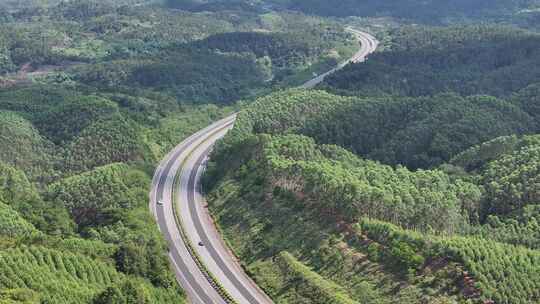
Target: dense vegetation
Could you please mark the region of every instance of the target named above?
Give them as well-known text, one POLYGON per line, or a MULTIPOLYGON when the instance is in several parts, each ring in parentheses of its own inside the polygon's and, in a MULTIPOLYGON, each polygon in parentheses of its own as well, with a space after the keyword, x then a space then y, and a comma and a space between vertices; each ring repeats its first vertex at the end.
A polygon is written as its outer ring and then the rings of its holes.
POLYGON ((297 303, 301 302, 318 303, 353 304, 351 303, 358 303, 354 301, 347 295, 345 290, 337 284, 327 281, 311 269, 295 259, 292 255, 285 251, 279 254, 274 261, 278 269, 278 273, 283 277, 283 281, 279 282, 283 290, 296 290, 293 296, 287 292, 283 293, 282 299, 279 300, 297 303))
POLYGON ((253 149, 262 151, 264 159, 259 158, 260 167, 250 167, 241 169, 257 172, 265 172, 266 178, 274 185, 302 196, 305 200, 311 202, 311 208, 327 215, 350 222, 358 221, 362 215, 393 222, 402 226, 422 230, 433 229, 450 232, 458 230, 463 226, 465 221, 460 214, 463 208, 467 207, 471 208, 470 212, 475 212, 474 206, 466 206, 479 196, 479 190, 469 183, 458 181, 453 183, 443 172, 431 171, 411 172, 404 168, 395 169, 370 161, 362 162, 351 154, 332 146, 317 147, 312 139, 291 135, 266 142, 270 139, 264 138, 259 139, 263 147, 253 149))
POLYGON ((328 78, 325 85, 333 91, 348 94, 373 95, 383 94, 417 96, 429 95, 451 91, 465 95, 486 94, 497 96, 506 96, 537 82, 539 71, 535 69, 540 59, 538 34, 501 26, 479 25, 438 28, 415 26, 404 27, 391 32, 392 41, 386 50, 372 55, 367 63, 347 66, 343 71, 328 78))
POLYGON ((206 186, 213 190, 210 197, 212 209, 229 241, 263 287, 281 303, 298 302, 310 288, 286 289, 282 282, 287 282, 277 255, 284 250, 306 263, 323 279, 343 286, 353 301, 372 303, 390 302, 411 303, 468 299, 473 302, 493 300, 497 303, 527 303, 536 301, 538 286, 538 245, 537 154, 540 143, 537 135, 521 135, 537 133, 536 108, 529 97, 535 94, 532 86, 502 99, 489 96, 463 97, 452 92, 426 97, 344 97, 320 91, 289 90, 259 98, 239 114, 235 127, 218 146, 205 178, 206 186), (397 292, 390 282, 409 287, 397 292))
POLYGON ((320 91, 308 92, 294 90, 277 93, 260 99, 240 115, 241 124, 233 132, 231 139, 242 138, 250 133, 299 133, 313 137, 319 142, 337 144, 361 155, 394 165, 401 164, 411 168, 428 168, 446 161, 456 154, 471 146, 503 135, 531 133, 536 131, 536 124, 530 115, 511 102, 487 96, 460 97, 454 94, 443 94, 430 97, 411 98, 391 97, 376 97, 354 98, 337 96, 320 91))
POLYGON ((535 0, 518 1, 514 0, 497 0, 493 1, 471 0, 430 0, 426 1, 408 0, 399 1, 383 0, 345 0, 335 3, 322 0, 270 0, 269 2, 280 7, 297 10, 316 15, 345 17, 350 16, 372 17, 381 16, 387 16, 427 23, 474 22, 490 20, 519 22, 528 19, 534 20, 538 15, 536 9, 539 3, 535 0))
MULTIPOLYGON (((353 241, 358 240, 348 226, 357 221, 349 216, 351 211, 398 222, 407 225, 407 216, 417 217, 418 227, 432 223, 448 224, 463 221, 456 192, 468 188, 464 182, 460 189, 441 172, 410 172, 405 169, 396 170, 370 161, 365 161, 336 146, 318 146, 312 140, 294 135, 282 136, 260 136, 258 140, 253 139, 244 144, 246 158, 241 167, 212 192, 210 199, 212 209, 230 243, 260 285, 279 303, 305 303, 310 293, 323 292, 335 283, 344 288, 343 294, 360 303, 412 303, 438 301, 463 300, 465 296, 456 287, 461 275, 457 264, 444 262, 435 267, 432 262, 418 258, 407 245, 393 252, 394 256, 383 261, 367 256, 374 248, 355 248, 353 241), (302 286, 295 288, 288 285, 291 270, 284 270, 278 254, 286 250, 312 268, 321 278, 316 280, 329 283, 319 283, 320 291, 313 291, 313 287, 302 286), (444 203, 432 213, 446 217, 444 221, 433 221, 421 218, 423 203, 427 208, 434 195, 444 203), (377 209, 364 207, 363 202, 376 204, 377 209), (399 180, 399 176, 410 176, 411 181, 399 180), (438 193, 445 190, 447 197, 439 197, 438 193), (384 206, 377 203, 382 200, 386 202, 384 206), (338 232, 347 232, 345 238, 338 232), (392 206, 402 200, 403 204, 392 206), (395 210, 401 211, 393 217, 395 210), (394 181, 388 184, 386 178, 394 181), (331 196, 337 194, 337 199, 331 196)), ((308 272, 305 276, 314 277, 308 272)))
POLYGON ((99 93, 93 88, 79 85, 41 84, 36 83, 8 88, 0 91, 1 134, 3 142, 10 144, 0 146, 0 201, 2 224, 0 228, 0 255, 4 261, 0 288, 3 300, 23 298, 35 299, 39 302, 90 303, 125 303, 137 299, 138 303, 181 303, 185 300, 169 267, 166 246, 148 210, 148 193, 153 164, 184 137, 222 115, 224 110, 213 107, 194 108, 180 105, 174 98, 163 95, 134 95, 99 93), (19 252, 26 247, 32 255, 19 252), (106 280, 101 278, 101 273, 107 273, 106 280))
POLYGON ((462 168, 477 177, 478 181, 485 190, 482 214, 486 223, 482 228, 475 228, 474 232, 484 236, 508 243, 538 249, 540 237, 539 223, 540 217, 539 208, 535 198, 537 194, 536 183, 537 150, 539 137, 536 135, 519 138, 515 136, 501 137, 473 147, 459 154, 450 161, 451 165, 462 168))
POLYGON ((469 23, 496 22, 512 23, 525 27, 538 29, 540 24, 538 8, 540 3, 536 0, 495 0, 491 1, 475 0, 428 0, 424 1, 412 0, 393 1, 389 0, 342 0, 338 2, 332 2, 321 0, 223 0, 166 0, 167 4, 172 7, 193 11, 227 11, 236 10, 260 12, 270 10, 288 10, 299 11, 311 15, 325 16, 343 18, 392 18, 401 22, 431 24, 446 24, 469 23))
POLYGON ((181 293, 177 288, 164 253, 165 244, 160 238, 147 211, 146 191, 149 181, 145 174, 125 165, 113 165, 62 180, 52 185, 49 193, 42 195, 29 183, 23 172, 3 164, 0 171, 2 175, 2 217, 0 258, 2 265, 0 288, 4 291, 22 289, 32 291, 32 296, 42 302, 90 303, 109 286, 121 286, 128 283, 128 288, 119 294, 126 297, 135 292, 145 304, 160 300, 166 303, 181 301, 181 293), (129 198, 131 204, 112 209, 129 198), (93 178, 101 187, 91 188, 93 178), (102 199, 89 194, 93 189, 102 199), (126 252, 137 251, 126 259, 126 252), (84 219, 78 217, 82 212, 86 212, 84 219), (116 178, 117 185, 107 180, 116 178), (124 190, 126 193, 115 193, 114 190, 124 190), (113 195, 128 196, 117 198, 113 195), (93 211, 96 215, 91 217, 93 211))
POLYGON ((497 303, 533 303, 538 300, 539 212, 536 186, 538 177, 537 163, 538 135, 538 126, 537 87, 535 34, 510 28, 481 25, 444 28, 407 27, 391 31, 384 50, 371 56, 367 63, 351 65, 329 77, 321 88, 333 92, 291 90, 280 92, 257 100, 240 113, 235 127, 217 149, 206 177, 206 186, 212 189, 211 206, 229 241, 263 287, 281 303, 298 302, 310 286, 293 290, 284 288, 279 252, 286 251, 306 263, 325 280, 339 284, 356 301, 370 303, 393 302, 410 303, 457 300, 477 302, 493 300, 497 303), (400 282, 400 293, 390 283, 400 282), (524 46, 518 52, 511 45, 524 46))
POLYGON ((45 81, 56 83, 82 82, 107 91, 134 91, 149 90, 166 92, 183 101, 203 103, 230 103, 240 98, 253 95, 277 85, 296 84, 308 79, 314 72, 324 71, 347 58, 357 46, 353 37, 343 31, 343 26, 336 22, 321 18, 305 16, 299 13, 253 12, 249 11, 213 12, 203 12, 193 13, 143 5, 135 6, 129 1, 96 1, 81 0, 52 2, 46 5, 10 11, 0 30, 0 77, 7 72, 9 77, 0 78, 0 85, 8 86, 47 74, 45 81), (224 38, 233 41, 236 46, 232 48, 221 43, 224 38), (64 72, 50 75, 56 69, 64 72))
MULTIPOLYGON (((149 303, 157 301, 167 303, 182 301, 182 296, 169 269, 164 243, 147 210, 147 192, 150 182, 148 174, 137 168, 156 159, 143 135, 143 129, 130 126, 137 117, 130 117, 129 110, 106 98, 91 94, 87 95, 68 87, 36 85, 0 91, 0 105, 2 116, 2 140, 9 144, 1 146, 0 178, 1 224, 0 247, 3 275, 0 285, 4 299, 26 295, 41 302, 90 303, 109 287, 119 291, 120 298, 135 297, 149 303), (127 164, 111 164, 121 161, 127 164)), ((166 147, 175 143, 159 142, 166 147)))

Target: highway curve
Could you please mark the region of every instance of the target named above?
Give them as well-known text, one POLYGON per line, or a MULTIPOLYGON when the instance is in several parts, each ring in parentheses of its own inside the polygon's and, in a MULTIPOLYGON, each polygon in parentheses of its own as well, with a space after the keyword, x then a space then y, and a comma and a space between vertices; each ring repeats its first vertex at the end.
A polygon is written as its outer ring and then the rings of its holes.
POLYGON ((356 30, 349 27, 345 29, 356 36, 360 43, 360 49, 347 61, 343 62, 333 69, 322 74, 308 81, 301 86, 303 88, 312 88, 323 81, 325 77, 341 69, 345 66, 350 63, 354 63, 363 62, 367 57, 371 53, 375 51, 378 45, 378 40, 371 35, 367 33, 356 30))
MULTIPOLYGON (((231 115, 190 136, 171 151, 162 161, 155 172, 150 195, 150 207, 156 219, 159 228, 169 243, 169 255, 178 281, 186 292, 191 303, 204 304, 239 303, 261 304, 272 303, 271 299, 247 276, 234 256, 225 244, 216 228, 206 207, 206 203, 200 192, 200 178, 207 157, 214 143, 225 135, 233 126, 237 115, 231 115), (163 201, 162 205, 156 202, 163 201)), ((349 28, 347 30, 357 36, 361 44, 359 51, 349 60, 328 72, 318 76, 302 85, 303 88, 311 88, 323 81, 324 77, 340 69, 350 62, 360 62, 376 49, 378 41, 369 34, 349 28)))

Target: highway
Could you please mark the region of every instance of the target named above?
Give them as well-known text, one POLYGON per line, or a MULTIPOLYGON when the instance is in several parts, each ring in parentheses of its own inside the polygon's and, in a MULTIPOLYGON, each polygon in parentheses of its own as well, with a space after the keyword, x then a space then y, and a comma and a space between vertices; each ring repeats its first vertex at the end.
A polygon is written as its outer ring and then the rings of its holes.
POLYGON ((345 29, 356 36, 360 43, 360 49, 348 60, 339 64, 339 65, 332 69, 308 81, 301 86, 303 88, 309 89, 314 87, 323 81, 325 77, 341 69, 345 66, 350 63, 356 63, 365 61, 368 55, 376 50, 379 44, 378 40, 371 35, 367 33, 356 30, 349 27, 345 29))
MULTIPOLYGON (((225 244, 214 224, 200 190, 200 180, 208 155, 216 141, 223 137, 233 126, 237 115, 233 114, 209 126, 187 138, 170 152, 161 162, 155 171, 150 194, 150 208, 157 222, 159 228, 169 244, 169 256, 177 279, 186 292, 190 303, 203 304, 237 303, 241 304, 272 303, 271 299, 252 281, 242 268, 234 255, 225 244)), ((376 49, 378 41, 369 34, 349 28, 346 29, 357 36, 361 44, 360 50, 349 60, 335 68, 305 83, 301 88, 311 88, 323 81, 324 77, 340 69, 350 62, 360 62, 376 49)))

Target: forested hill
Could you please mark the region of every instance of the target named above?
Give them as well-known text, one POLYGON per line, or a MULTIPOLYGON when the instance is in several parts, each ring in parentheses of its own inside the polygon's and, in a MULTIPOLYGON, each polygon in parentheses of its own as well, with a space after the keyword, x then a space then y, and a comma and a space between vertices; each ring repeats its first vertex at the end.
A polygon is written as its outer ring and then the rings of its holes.
POLYGON ((380 51, 370 55, 367 62, 352 64, 326 78, 317 90, 285 90, 252 100, 239 115, 234 127, 214 151, 205 175, 210 207, 226 238, 260 286, 279 303, 328 303, 328 292, 339 296, 335 303, 535 303, 540 300, 540 207, 538 203, 540 131, 538 106, 540 75, 536 69, 540 64, 538 34, 513 27, 481 24, 444 27, 406 26, 387 31, 380 51))
POLYGON ((394 1, 390 0, 343 0, 336 2, 321 0, 267 0, 259 1, 237 0, 233 1, 223 0, 167 0, 167 4, 172 7, 195 11, 224 11, 228 10, 263 11, 270 8, 278 10, 294 10, 313 15, 336 17, 348 17, 352 16, 367 17, 388 17, 420 23, 431 24, 442 24, 466 22, 501 21, 509 22, 527 26, 533 26, 538 24, 538 13, 537 9, 540 4, 539 0, 494 0, 490 1, 480 0, 429 0, 425 1, 411 0, 394 1))
POLYGON ((347 94, 374 95, 382 94, 416 96, 429 95, 450 91, 457 92, 463 95, 484 94, 499 96, 507 96, 540 80, 540 72, 537 68, 540 62, 540 36, 536 33, 521 30, 511 27, 488 25, 477 26, 435 27, 411 26, 391 31, 392 42, 387 50, 372 55, 366 64, 349 65, 341 71, 327 78, 325 87, 332 91, 347 94))
MULTIPOLYGON (((0 302, 20 300, 26 303, 116 303, 112 299, 130 301, 137 298, 147 302, 176 303, 183 301, 183 296, 168 265, 166 246, 147 211, 147 190, 151 181, 144 168, 155 160, 148 141, 143 138, 143 133, 151 131, 151 127, 142 123, 128 113, 128 109, 107 98, 83 94, 67 87, 36 86, 0 91, 0 137, 4 143, 0 148, 0 284, 0 302)), ((148 116, 160 114, 146 110, 148 116)))
MULTIPOLYGON (((507 134, 538 133, 537 128, 527 109, 492 97, 462 97, 447 94, 428 98, 360 98, 342 97, 318 91, 293 90, 281 92, 259 99, 240 114, 234 128, 215 151, 205 179, 210 193, 211 208, 236 251, 245 261, 258 282, 277 298, 310 298, 309 287, 301 286, 291 291, 284 283, 296 280, 279 262, 284 250, 312 268, 325 284, 337 284, 343 287, 346 295, 359 302, 376 303, 434 301, 470 301, 478 303, 491 299, 498 303, 528 303, 537 300, 539 284, 539 210, 536 198, 538 136, 498 137, 507 134), (388 166, 365 158, 380 159, 395 166, 388 166), (409 170, 402 163, 414 168, 421 164, 423 170, 409 170), (375 149, 366 154, 362 148, 375 149), (355 155, 341 147, 356 151, 355 155), (396 289, 394 284, 407 285, 396 289)), ((303 271, 306 282, 314 275, 303 271)))
POLYGON ((475 22, 488 19, 495 20, 519 18, 526 18, 525 10, 534 9, 540 4, 537 0, 518 1, 514 0, 494 0, 490 1, 478 0, 430 0, 426 1, 410 0, 397 1, 387 0, 342 0, 337 3, 321 0, 271 0, 270 2, 278 5, 312 14, 328 16, 361 16, 365 17, 388 16, 403 18, 426 23, 441 23, 466 20, 475 22))
POLYGON ((257 99, 239 114, 234 128, 216 148, 205 179, 210 195, 210 205, 228 240, 262 287, 278 301, 324 303, 324 295, 314 297, 310 290, 332 290, 345 296, 342 303, 416 303, 461 302, 484 303, 534 303, 539 300, 540 210, 537 199, 539 133, 538 116, 538 34, 510 27, 489 25, 466 25, 447 27, 430 27, 415 25, 388 31, 382 50, 371 55, 365 63, 352 64, 326 78, 319 91, 287 90, 257 99), (287 287, 299 281, 292 290, 287 287))
POLYGON ((455 94, 443 94, 430 97, 413 98, 393 97, 374 97, 358 98, 338 96, 319 91, 311 93, 293 90, 281 92, 258 100, 249 109, 242 113, 237 127, 231 131, 231 136, 225 140, 225 145, 231 140, 242 138, 253 132, 273 134, 286 133, 298 133, 310 136, 322 143, 340 145, 364 157, 375 159, 391 165, 401 164, 413 169, 433 167, 449 160, 458 153, 472 146, 502 135, 523 134, 538 132, 538 128, 532 116, 536 114, 509 101, 487 96, 462 97, 455 94))
POLYGON ((316 73, 325 71, 349 57, 357 46, 353 36, 344 32, 344 26, 335 21, 291 12, 257 12, 243 11, 194 13, 155 6, 130 6, 128 1, 121 2, 79 0, 9 11, 0 21, 0 86, 10 86, 36 76, 47 82, 68 83, 72 81, 84 83, 105 91, 137 91, 150 90, 171 95, 185 102, 230 104, 238 99, 253 96, 269 90, 274 86, 298 85, 316 73), (222 43, 224 38, 239 45, 233 47, 222 43), (64 72, 53 77, 49 74, 57 70, 64 72))
POLYGON ((458 17, 462 16, 473 17, 479 17, 483 15, 509 14, 538 3, 534 0, 528 1, 502 0, 489 1, 473 0, 434 0, 424 1, 408 0, 397 3, 390 1, 371 1, 349 0, 341 1, 339 5, 329 5, 329 3, 322 1, 313 1, 291 0, 289 6, 314 13, 341 16, 359 15, 360 16, 372 16, 376 14, 410 18, 443 18, 447 16, 458 17))

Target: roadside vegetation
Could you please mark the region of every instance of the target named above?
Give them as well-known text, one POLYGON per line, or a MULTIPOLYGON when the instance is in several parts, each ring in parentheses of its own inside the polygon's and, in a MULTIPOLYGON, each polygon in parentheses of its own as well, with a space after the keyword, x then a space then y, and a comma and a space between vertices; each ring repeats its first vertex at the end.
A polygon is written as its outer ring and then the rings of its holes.
POLYGON ((472 25, 446 28, 417 26, 390 31, 392 38, 385 49, 372 55, 366 63, 353 64, 329 77, 316 91, 288 90, 261 97, 248 104, 240 114, 234 128, 216 148, 205 178, 211 209, 228 241, 258 283, 279 303, 303 303, 309 299, 313 285, 290 285, 291 276, 301 267, 304 276, 321 279, 320 292, 336 283, 347 299, 361 303, 533 303, 539 300, 539 224, 537 198, 538 160, 537 81, 533 68, 539 60, 528 46, 535 43, 536 33, 506 27, 472 25), (286 273, 283 269, 283 255, 296 261, 286 273), (525 47, 513 53, 508 46, 515 40, 525 47), (470 58, 470 51, 485 47, 492 49, 470 58))

